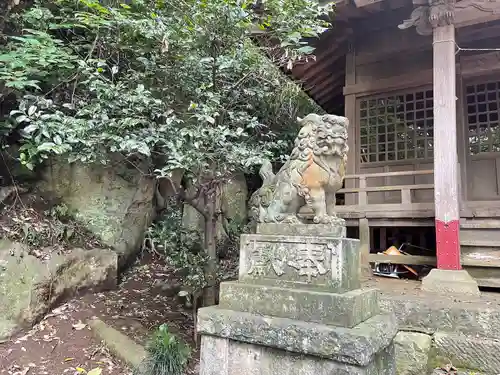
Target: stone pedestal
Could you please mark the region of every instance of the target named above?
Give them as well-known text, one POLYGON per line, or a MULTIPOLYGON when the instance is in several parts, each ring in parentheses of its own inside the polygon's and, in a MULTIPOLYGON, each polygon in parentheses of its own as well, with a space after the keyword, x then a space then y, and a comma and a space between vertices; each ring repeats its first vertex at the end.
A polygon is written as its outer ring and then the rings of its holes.
POLYGON ((471 277, 466 270, 455 270, 433 269, 422 281, 422 285, 421 287, 423 291, 448 295, 462 295, 475 296, 479 297, 480 293, 478 285, 475 279, 471 277))
POLYGON ((345 227, 320 225, 290 225, 262 224, 257 227, 258 234, 243 235, 241 239, 240 268, 239 281, 221 284, 219 306, 200 309, 198 315, 198 331, 202 336, 200 375, 348 375, 395 375, 394 345, 393 341, 398 331, 394 316, 380 313, 377 290, 371 289, 360 289, 359 272, 359 241, 345 237, 345 227))

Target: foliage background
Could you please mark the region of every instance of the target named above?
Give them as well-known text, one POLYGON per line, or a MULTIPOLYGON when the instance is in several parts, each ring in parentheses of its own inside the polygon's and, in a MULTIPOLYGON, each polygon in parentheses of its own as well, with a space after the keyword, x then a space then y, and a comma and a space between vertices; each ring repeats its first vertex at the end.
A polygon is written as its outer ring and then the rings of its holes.
POLYGON ((327 12, 315 2, 302 0, 257 2, 228 0, 196 1, 136 0, 132 1, 64 0, 35 1, 32 7, 18 13, 10 13, 8 29, 10 35, 0 57, 0 80, 3 84, 1 101, 16 102, 14 111, 3 115, 2 135, 16 134, 23 146, 20 160, 31 169, 52 154, 67 154, 69 161, 109 163, 110 152, 149 160, 152 171, 164 175, 179 167, 195 175, 210 167, 221 174, 256 164, 260 156, 275 157, 283 153, 296 129, 296 117, 319 109, 297 86, 277 69, 275 65, 292 66, 313 51, 301 38, 315 36, 329 26, 317 18, 327 12), (256 37, 265 42, 276 41, 284 56, 271 62, 267 56, 276 54, 276 47, 258 47, 251 39, 256 37))
POLYGON ((197 240, 204 252, 196 251, 186 244, 186 235, 174 239, 176 225, 161 223, 151 229, 152 243, 168 238, 176 245, 177 255, 167 254, 182 267, 190 263, 194 276, 193 287, 200 289, 213 284, 217 272, 216 261, 215 224, 220 215, 215 206, 220 186, 236 172, 252 172, 264 159, 283 160, 297 132, 296 118, 312 112, 323 112, 280 69, 288 69, 311 58, 314 51, 309 42, 328 28, 332 7, 313 0, 33 0, 4 12, 0 26, 6 34, 0 53, 0 138, 4 147, 20 145, 19 159, 28 169, 35 169, 55 154, 69 162, 110 164, 117 154, 141 173, 171 181, 179 200, 195 207, 205 218, 205 237, 197 240), (184 172, 183 185, 178 187, 170 178, 178 169, 184 172))

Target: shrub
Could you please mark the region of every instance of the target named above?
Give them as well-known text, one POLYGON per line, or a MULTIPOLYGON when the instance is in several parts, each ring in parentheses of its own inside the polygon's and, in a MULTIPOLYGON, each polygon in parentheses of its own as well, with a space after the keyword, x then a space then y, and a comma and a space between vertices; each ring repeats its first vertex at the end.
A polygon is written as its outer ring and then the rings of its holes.
POLYGON ((134 375, 183 375, 190 357, 190 350, 189 346, 170 332, 166 324, 162 324, 157 330, 147 348, 148 355, 141 365, 135 370, 134 375))

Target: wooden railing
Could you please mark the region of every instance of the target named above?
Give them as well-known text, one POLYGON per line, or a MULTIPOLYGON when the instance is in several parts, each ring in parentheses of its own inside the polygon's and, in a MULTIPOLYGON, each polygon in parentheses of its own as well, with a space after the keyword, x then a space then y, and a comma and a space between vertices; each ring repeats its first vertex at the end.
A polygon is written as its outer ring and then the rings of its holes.
POLYGON ((372 178, 384 178, 410 176, 431 175, 435 172, 432 170, 419 170, 415 171, 386 172, 367 174, 347 175, 345 176, 346 182, 350 180, 358 180, 358 188, 344 188, 338 192, 347 194, 354 193, 358 195, 357 205, 362 206, 369 205, 368 200, 368 193, 373 192, 386 192, 399 191, 401 195, 401 205, 408 205, 412 204, 412 191, 421 190, 432 190, 435 186, 431 184, 395 185, 391 186, 379 186, 367 187, 367 179, 372 178))

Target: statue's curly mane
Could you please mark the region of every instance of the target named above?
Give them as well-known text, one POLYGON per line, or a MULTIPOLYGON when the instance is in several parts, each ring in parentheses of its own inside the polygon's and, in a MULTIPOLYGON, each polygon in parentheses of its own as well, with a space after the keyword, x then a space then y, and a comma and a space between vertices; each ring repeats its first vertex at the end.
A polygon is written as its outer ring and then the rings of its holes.
POLYGON ((290 168, 308 168, 314 163, 331 172, 331 167, 337 167, 333 170, 343 176, 345 173, 345 166, 347 158, 348 147, 346 142, 347 138, 347 130, 342 122, 332 122, 329 117, 312 114, 299 121, 302 125, 298 135, 295 140, 295 144, 287 163, 277 174, 290 173, 290 168), (338 163, 325 162, 326 157, 330 159, 333 157, 340 159, 338 163))

